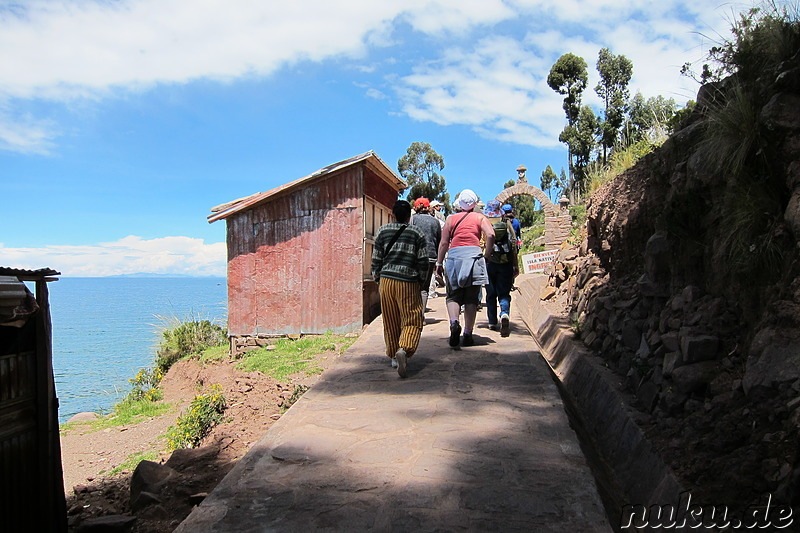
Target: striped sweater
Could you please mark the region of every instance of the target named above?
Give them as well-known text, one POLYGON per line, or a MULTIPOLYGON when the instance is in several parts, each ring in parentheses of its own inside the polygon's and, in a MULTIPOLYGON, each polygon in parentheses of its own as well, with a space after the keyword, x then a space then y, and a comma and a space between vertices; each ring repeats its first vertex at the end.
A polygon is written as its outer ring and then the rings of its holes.
POLYGON ((395 242, 390 250, 385 250, 395 234, 403 225, 393 221, 381 227, 376 236, 373 251, 371 266, 373 278, 376 282, 382 277, 403 281, 414 281, 424 283, 429 265, 425 237, 416 227, 408 225, 395 242))

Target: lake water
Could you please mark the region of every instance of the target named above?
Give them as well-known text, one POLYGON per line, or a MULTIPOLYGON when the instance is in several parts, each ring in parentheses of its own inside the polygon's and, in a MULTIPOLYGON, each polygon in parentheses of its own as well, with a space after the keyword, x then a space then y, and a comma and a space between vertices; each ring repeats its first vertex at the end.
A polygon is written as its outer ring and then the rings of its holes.
POLYGON ((106 412, 130 390, 129 380, 141 369, 152 365, 163 327, 168 324, 162 317, 172 317, 182 320, 208 320, 224 326, 227 318, 227 291, 225 278, 129 278, 125 277, 87 278, 62 278, 48 284, 53 328, 53 363, 57 394, 59 399, 59 418, 62 423, 76 413, 85 411, 106 412))

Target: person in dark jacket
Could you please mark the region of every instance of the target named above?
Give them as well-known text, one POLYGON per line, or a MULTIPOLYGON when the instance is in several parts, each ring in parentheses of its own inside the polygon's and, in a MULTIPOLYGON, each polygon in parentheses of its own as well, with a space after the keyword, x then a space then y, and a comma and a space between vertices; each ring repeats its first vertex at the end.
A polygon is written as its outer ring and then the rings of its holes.
POLYGON ((406 360, 413 355, 418 347, 423 326, 423 312, 421 292, 427 273, 429 262, 425 237, 416 226, 410 225, 411 206, 406 200, 398 200, 392 207, 396 222, 391 222, 381 227, 375 237, 371 265, 373 278, 378 284, 383 321, 386 355, 392 359, 392 366, 397 368, 398 374, 403 378, 407 377, 406 360))
POLYGON ((414 206, 415 213, 411 223, 421 231, 426 239, 429 264, 426 280, 421 291, 423 307, 423 312, 427 307, 427 302, 438 254, 438 249, 441 237, 441 226, 436 218, 430 214, 430 204, 428 199, 422 197, 415 199, 414 206))

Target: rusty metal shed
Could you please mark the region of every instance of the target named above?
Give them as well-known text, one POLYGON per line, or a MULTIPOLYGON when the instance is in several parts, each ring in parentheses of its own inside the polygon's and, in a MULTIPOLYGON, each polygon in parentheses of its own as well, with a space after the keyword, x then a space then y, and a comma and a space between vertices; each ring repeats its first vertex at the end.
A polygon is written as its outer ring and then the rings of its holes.
POLYGON ((264 344, 261 339, 286 334, 319 334, 330 330, 341 334, 358 330, 380 313, 377 287, 370 277, 372 247, 378 228, 390 220, 392 206, 406 183, 372 151, 322 168, 309 175, 266 192, 254 194, 213 208, 208 221, 227 220, 227 237, 228 327, 234 353, 249 347, 264 344))
POLYGON ((0 517, 3 531, 38 531, 58 532, 67 530, 67 519, 61 460, 58 420, 58 407, 52 365, 51 326, 47 283, 60 273, 50 269, 24 270, 0 267, 0 517), (23 282, 34 282, 35 295, 29 291, 23 282))

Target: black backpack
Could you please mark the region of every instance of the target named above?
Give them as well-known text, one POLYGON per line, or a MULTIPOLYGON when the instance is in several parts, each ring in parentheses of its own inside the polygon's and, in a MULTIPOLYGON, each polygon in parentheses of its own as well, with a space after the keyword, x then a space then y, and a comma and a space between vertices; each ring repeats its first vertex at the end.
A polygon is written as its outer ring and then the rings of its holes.
POLYGON ((493 223, 495 238, 491 261, 495 263, 508 263, 511 259, 511 247, 512 245, 507 222, 503 220, 493 223))

